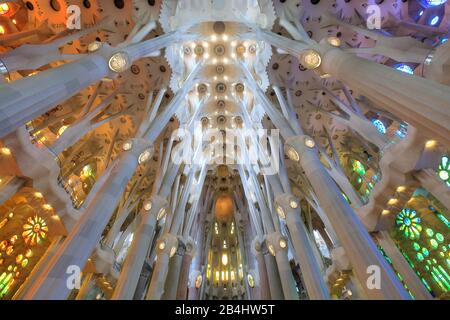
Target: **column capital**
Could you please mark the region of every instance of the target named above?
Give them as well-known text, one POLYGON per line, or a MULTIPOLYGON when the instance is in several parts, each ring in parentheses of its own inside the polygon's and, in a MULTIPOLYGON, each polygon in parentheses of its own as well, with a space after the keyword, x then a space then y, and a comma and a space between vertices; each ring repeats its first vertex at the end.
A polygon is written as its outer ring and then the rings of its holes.
POLYGON ((152 156, 154 152, 154 148, 152 143, 150 141, 140 138, 132 138, 125 142, 122 146, 123 151, 128 152, 130 152, 136 157, 139 164, 142 164, 148 161, 152 156))
POLYGON ((286 238, 279 232, 274 232, 272 233, 267 235, 265 241, 269 252, 275 257, 277 253, 281 251, 286 251, 288 246, 288 242, 286 238))
POLYGON ((258 236, 257 236, 252 240, 251 247, 251 252, 256 256, 260 254, 264 254, 267 253, 267 249, 264 243, 264 239, 258 236), (266 251, 265 253, 263 252, 266 251))
POLYGON ((280 193, 275 196, 274 206, 278 216, 284 220, 292 220, 297 221, 294 219, 299 219, 301 210, 299 201, 296 197, 291 194, 287 193, 280 193))
POLYGON ((195 242, 191 237, 187 237, 184 242, 185 244, 185 253, 186 255, 190 255, 193 258, 195 256, 196 252, 196 246, 195 242))
POLYGON ((169 233, 165 233, 158 241, 157 246, 158 254, 166 254, 170 257, 174 256, 176 253, 178 249, 179 241, 177 237, 169 233))
POLYGON ((296 136, 292 136, 286 139, 284 148, 286 153, 290 159, 297 162, 300 161, 300 156, 304 153, 309 152, 315 150, 315 142, 313 138, 307 135, 298 135, 296 136))
POLYGON ((163 197, 159 195, 152 195, 150 199, 144 201, 143 207, 142 209, 144 214, 148 214, 149 216, 153 216, 158 220, 162 219, 167 213, 168 205, 168 204, 167 200, 163 197))

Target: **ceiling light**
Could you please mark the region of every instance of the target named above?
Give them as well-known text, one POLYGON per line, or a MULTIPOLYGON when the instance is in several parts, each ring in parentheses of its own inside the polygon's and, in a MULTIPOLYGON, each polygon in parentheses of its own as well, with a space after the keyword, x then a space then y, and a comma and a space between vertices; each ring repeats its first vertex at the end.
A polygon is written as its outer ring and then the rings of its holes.
POLYGON ((300 160, 299 155, 295 149, 291 146, 288 146, 286 152, 287 156, 293 161, 299 162, 298 161, 300 160))
POLYGON ((336 47, 340 47, 341 43, 341 40, 337 37, 329 37, 328 36, 327 41, 331 46, 336 47))
POLYGON ((311 70, 317 68, 321 65, 322 59, 320 55, 320 53, 315 50, 311 49, 310 49, 303 51, 300 56, 300 62, 303 66, 304 67, 311 70))
POLYGON ((305 137, 304 143, 305 145, 306 146, 311 149, 315 147, 315 141, 310 137, 305 137))
POLYGON ((124 52, 118 52, 111 56, 109 60, 109 68, 114 72, 118 73, 123 72, 127 70, 130 64, 130 60, 128 54, 124 52))
POLYGON ((144 210, 146 211, 150 211, 152 207, 152 203, 151 201, 147 201, 144 205, 144 210))
POLYGON ((151 154, 150 150, 145 150, 145 151, 141 153, 138 159, 138 163, 141 164, 145 163, 146 162, 150 159, 151 155, 151 154))

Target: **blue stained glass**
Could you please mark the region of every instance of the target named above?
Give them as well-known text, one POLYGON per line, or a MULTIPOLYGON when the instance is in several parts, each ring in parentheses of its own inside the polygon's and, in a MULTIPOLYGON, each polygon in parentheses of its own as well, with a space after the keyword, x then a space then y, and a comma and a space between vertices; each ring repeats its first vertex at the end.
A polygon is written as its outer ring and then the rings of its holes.
POLYGON ((408 64, 398 63, 400 64, 396 64, 393 66, 396 70, 412 75, 414 74, 414 71, 411 66, 407 65, 408 64))
POLYGON ((373 119, 372 122, 377 129, 380 133, 385 134, 386 132, 386 128, 383 122, 377 119, 373 119))
POLYGON ((439 21, 440 20, 439 16, 435 16, 430 20, 429 24, 432 26, 435 26, 439 21))

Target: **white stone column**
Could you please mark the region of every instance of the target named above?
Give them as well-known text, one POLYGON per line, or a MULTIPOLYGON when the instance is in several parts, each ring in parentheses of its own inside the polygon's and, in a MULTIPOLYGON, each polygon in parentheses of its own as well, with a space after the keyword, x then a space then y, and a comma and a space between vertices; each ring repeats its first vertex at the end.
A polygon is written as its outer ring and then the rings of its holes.
POLYGON ((333 49, 322 47, 322 64, 319 70, 333 76, 347 84, 354 90, 374 101, 379 106, 412 125, 431 138, 435 138, 445 144, 450 145, 450 107, 450 92, 449 87, 427 79, 403 73, 386 66, 367 60, 358 57, 338 49, 333 49))
POLYGON ((291 195, 287 194, 278 194, 275 199, 276 210, 282 219, 286 219, 286 223, 290 233, 294 249, 297 254, 306 289, 311 300, 321 300, 330 299, 329 291, 314 253, 310 239, 307 234, 307 231, 300 217, 301 215, 299 201, 291 195))
MULTIPOLYGON (((177 292, 176 297, 177 300, 186 300, 187 296, 191 264, 196 253, 194 241, 190 238, 188 238, 185 244, 186 250, 183 258, 179 276, 177 292)), ((192 285, 193 289, 195 287, 192 285)))
POLYGON ((0 86, 0 137, 2 137, 29 121, 44 113, 75 94, 92 83, 108 75, 110 71, 107 58, 98 54, 94 54, 85 57, 75 62, 65 64, 59 67, 46 70, 41 72, 36 75, 28 77, 9 83, 0 86))
POLYGON ((67 63, 61 66, 40 72, 36 75, 5 84, 0 84, 0 137, 4 136, 33 119, 51 109, 59 103, 66 100, 81 90, 104 77, 115 77, 117 73, 125 71, 136 60, 146 55, 156 51, 175 41, 179 41, 184 37, 190 38, 190 34, 181 36, 176 32, 165 35, 123 48, 115 48, 103 43, 96 52, 71 63, 67 63))
POLYGON ((183 259, 185 255, 185 250, 184 245, 179 238, 178 246, 177 250, 175 254, 170 260, 168 267, 168 272, 164 288, 164 292, 161 298, 163 300, 175 300, 177 292, 179 282, 179 278, 181 270, 183 259))
POLYGON ((278 269, 285 300, 298 300, 299 298, 296 288, 296 283, 293 277, 292 270, 288 258, 287 253, 288 241, 278 232, 274 232, 266 236, 266 240, 268 248, 270 253, 275 256, 276 261, 277 263, 278 269))
POLYGON ((178 241, 177 237, 171 234, 167 233, 157 242, 157 261, 153 270, 152 276, 149 288, 146 296, 146 300, 160 300, 164 292, 164 288, 168 273, 168 267, 170 258, 175 254, 178 247, 178 241))
POLYGON ((264 241, 261 245, 262 250, 262 254, 265 262, 269 284, 270 294, 272 300, 285 300, 284 296, 279 273, 275 259, 273 255, 268 252, 266 241, 264 241))
POLYGON ((70 275, 67 273, 69 266, 76 266, 81 270, 97 245, 105 228, 113 213, 119 199, 118 195, 123 193, 138 164, 139 159, 144 153, 148 154, 149 159, 153 151, 149 144, 142 141, 135 140, 131 149, 121 154, 110 175, 99 189, 98 193, 92 200, 81 217, 59 249, 57 253, 53 256, 45 270, 36 282, 25 295, 24 299, 46 299, 53 300, 66 299, 71 290, 67 285, 67 281, 70 275))
POLYGON ((154 236, 157 219, 163 217, 168 205, 166 199, 157 195, 153 195, 150 200, 151 206, 150 210, 144 205, 141 211, 141 223, 134 234, 133 241, 131 246, 128 252, 112 297, 112 300, 132 300, 138 283, 142 268, 154 236))
POLYGON ((319 200, 319 204, 330 219, 330 221, 349 257, 356 276, 362 284, 366 284, 368 277, 372 274, 366 272, 370 266, 379 267, 381 282, 381 289, 369 289, 368 286, 364 286, 367 296, 371 299, 410 299, 409 295, 403 287, 377 248, 374 242, 359 219, 341 194, 337 186, 328 174, 319 160, 313 139, 307 136, 294 136, 286 140, 285 150, 290 159, 294 161, 299 161, 319 200))
POLYGON ((264 259, 264 257, 261 251, 261 243, 257 237, 252 242, 251 250, 256 258, 258 274, 259 274, 259 282, 260 300, 269 300, 271 299, 269 283, 266 265, 264 259))

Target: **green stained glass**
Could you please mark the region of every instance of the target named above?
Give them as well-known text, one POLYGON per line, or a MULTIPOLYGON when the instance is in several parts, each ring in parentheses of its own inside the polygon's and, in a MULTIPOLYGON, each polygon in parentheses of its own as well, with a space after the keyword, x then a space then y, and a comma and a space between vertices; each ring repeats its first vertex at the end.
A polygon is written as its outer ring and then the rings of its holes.
POLYGON ((449 268, 450 266, 450 259, 446 259, 446 263, 449 268))
POLYGON ((413 248, 415 251, 419 251, 420 249, 420 245, 416 242, 413 243, 413 248))
POLYGON ((440 179, 446 182, 448 186, 449 184, 450 186, 450 162, 448 156, 443 156, 441 159, 441 161, 438 167, 437 173, 440 179))
POLYGON ((411 239, 415 239, 419 237, 420 233, 422 230, 422 226, 420 225, 421 221, 420 217, 418 217, 416 211, 408 208, 404 208, 396 217, 396 224, 406 237, 411 239))
POLYGON ((426 233, 428 237, 432 237, 434 234, 433 230, 429 228, 427 228, 426 231, 426 233))
POLYGON ((431 268, 427 265, 426 264, 425 268, 428 272, 430 269, 431 268))
POLYGON ((363 176, 367 173, 366 172, 364 165, 359 161, 357 160, 354 160, 353 163, 353 169, 358 175, 363 176))
POLYGON ((432 248, 433 249, 437 249, 438 247, 438 242, 434 239, 430 239, 430 241, 429 241, 432 248))
POLYGON ((424 260, 424 255, 423 257, 422 253, 418 252, 416 255, 417 260, 421 262, 422 261, 424 260))
POLYGON ((446 246, 444 246, 446 245, 442 246, 442 250, 443 252, 447 252, 447 250, 448 250, 446 246))
POLYGON ((442 243, 444 241, 444 237, 441 233, 437 233, 435 237, 438 241, 438 242, 442 243))
MULTIPOLYGON (((429 208, 431 211, 435 213, 436 217, 442 221, 446 226, 450 228, 450 221, 445 217, 438 211, 437 211, 435 207, 430 205, 429 208)), ((450 249, 450 244, 449 247, 450 249)))
POLYGON ((429 292, 433 291, 432 290, 428 283, 427 282, 424 278, 421 278, 421 280, 429 292))
POLYGON ((423 256, 428 257, 429 253, 429 252, 426 248, 422 248, 422 252, 423 256))
POLYGON ((439 255, 443 258, 445 258, 445 252, 444 254, 441 250, 441 252, 439 252, 439 255))

